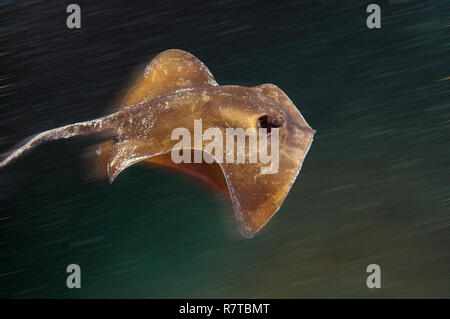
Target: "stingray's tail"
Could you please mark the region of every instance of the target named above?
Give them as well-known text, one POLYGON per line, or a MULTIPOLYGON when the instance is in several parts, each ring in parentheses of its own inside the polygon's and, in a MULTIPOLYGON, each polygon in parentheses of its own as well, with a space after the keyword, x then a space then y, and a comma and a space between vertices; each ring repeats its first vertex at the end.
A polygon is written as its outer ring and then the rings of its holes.
POLYGON ((62 127, 49 130, 41 133, 37 135, 31 139, 25 144, 7 156, 4 160, 0 162, 0 169, 11 163, 13 161, 35 147, 44 142, 53 140, 70 138, 75 136, 79 136, 91 134, 104 132, 110 129, 109 125, 104 120, 107 118, 101 118, 99 119, 83 122, 67 125, 62 127))

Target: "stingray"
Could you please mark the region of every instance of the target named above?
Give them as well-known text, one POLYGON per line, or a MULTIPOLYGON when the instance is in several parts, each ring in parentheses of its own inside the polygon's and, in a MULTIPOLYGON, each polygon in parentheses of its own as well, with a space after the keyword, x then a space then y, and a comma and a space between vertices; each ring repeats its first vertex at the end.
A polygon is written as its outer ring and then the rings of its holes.
MULTIPOLYGON (((193 55, 181 50, 169 50, 161 53, 152 60, 128 91, 120 104, 120 108, 114 113, 98 119, 68 125, 43 132, 30 139, 26 144, 11 153, 0 164, 2 168, 25 153, 43 142, 53 140, 104 132, 111 132, 107 139, 96 147, 93 157, 98 173, 112 183, 119 174, 128 167, 139 162, 148 162, 178 170, 201 180, 227 195, 231 200, 238 226, 242 235, 247 238, 253 237, 273 216, 279 209, 297 176, 312 142, 315 131, 307 123, 296 107, 282 90, 273 84, 267 84, 251 87, 218 84, 207 67, 193 55), (177 141, 170 138, 174 128, 183 127, 192 131, 194 120, 202 120, 203 129, 214 127, 224 131, 228 128, 258 129, 262 127, 267 130, 267 142, 271 144, 270 129, 278 129, 279 147, 278 171, 273 174, 261 174, 262 162, 250 163, 222 162, 214 161, 210 163, 176 163, 170 158, 171 151, 177 141)), ((246 148, 246 158, 249 152, 246 148)), ((210 154, 214 160, 215 154, 210 154)))

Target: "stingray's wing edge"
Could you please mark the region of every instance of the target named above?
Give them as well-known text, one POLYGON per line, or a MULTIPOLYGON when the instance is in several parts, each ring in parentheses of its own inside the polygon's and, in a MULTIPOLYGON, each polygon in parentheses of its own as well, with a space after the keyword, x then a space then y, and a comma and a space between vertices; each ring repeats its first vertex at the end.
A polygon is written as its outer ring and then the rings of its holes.
MULTIPOLYGON (((240 232, 246 238, 251 238, 271 219, 280 208, 293 184, 298 176, 303 164, 305 158, 313 142, 313 134, 310 139, 309 144, 303 155, 303 157, 300 161, 296 173, 289 182, 289 185, 279 205, 268 214, 266 219, 261 222, 255 223, 252 217, 257 210, 251 211, 247 211, 241 207, 238 195, 230 177, 227 172, 226 167, 219 162, 215 156, 201 149, 191 147, 190 151, 201 151, 206 153, 212 157, 220 167, 227 185, 234 212, 240 232)), ((135 164, 149 159, 153 157, 170 153, 172 149, 152 154, 148 154, 148 149, 142 148, 141 150, 136 143, 124 143, 117 148, 116 152, 112 152, 108 155, 109 159, 102 163, 107 164, 106 171, 111 184, 119 174, 127 168, 135 164)), ((264 202, 260 204, 264 205, 264 202)))
MULTIPOLYGON (((246 238, 250 238, 254 236, 259 229, 253 229, 245 223, 245 217, 244 212, 241 208, 239 202, 232 184, 223 166, 217 161, 216 157, 211 154, 207 152, 205 152, 209 155, 218 163, 227 184, 236 220, 240 231, 242 235, 246 238)), ((166 154, 172 151, 173 150, 166 151, 149 155, 138 155, 130 158, 126 157, 127 158, 112 157, 108 163, 106 163, 107 167, 106 168, 108 178, 110 183, 113 183, 119 174, 127 168, 133 165, 157 156, 166 154)), ((200 149, 194 148, 189 149, 194 151, 200 149)), ((204 150, 200 150, 204 152, 204 150)))

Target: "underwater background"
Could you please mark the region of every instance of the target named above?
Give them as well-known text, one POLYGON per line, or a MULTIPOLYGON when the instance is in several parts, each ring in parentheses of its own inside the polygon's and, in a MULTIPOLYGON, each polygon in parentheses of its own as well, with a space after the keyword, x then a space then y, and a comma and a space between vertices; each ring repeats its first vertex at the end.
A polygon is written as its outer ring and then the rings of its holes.
POLYGON ((111 186, 108 181, 90 178, 86 151, 97 142, 96 138, 79 138, 46 143, 0 172, 0 298, 450 298, 450 273, 449 52, 449 1, 441 1, 239 1, 10 1, 1 2, 0 37, 0 153, 5 153, 31 135, 66 124, 93 119, 112 112, 135 76, 156 54, 173 47, 191 52, 207 65, 219 83, 252 86, 271 82, 284 90, 317 133, 298 178, 277 215, 252 239, 246 240, 238 234, 230 200, 189 178, 146 165, 136 165, 123 172, 111 186), (366 28, 366 7, 370 2, 381 5, 381 29, 366 28), (81 6, 81 29, 66 28, 66 6, 74 2, 81 6), (66 266, 73 263, 81 265, 81 289, 66 288, 66 266), (380 264, 382 289, 367 289, 368 264, 380 264))

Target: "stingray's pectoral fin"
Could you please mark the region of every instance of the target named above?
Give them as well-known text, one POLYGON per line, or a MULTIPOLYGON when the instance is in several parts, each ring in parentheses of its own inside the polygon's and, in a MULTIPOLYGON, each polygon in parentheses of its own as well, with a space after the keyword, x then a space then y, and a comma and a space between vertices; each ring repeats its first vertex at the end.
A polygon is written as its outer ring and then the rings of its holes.
MULTIPOLYGON (((239 229, 242 235, 247 238, 253 237, 264 224, 269 220, 279 207, 284 196, 270 196, 270 192, 266 185, 261 187, 257 178, 248 178, 259 168, 252 166, 248 169, 241 165, 220 164, 216 162, 211 164, 201 163, 184 163, 176 164, 171 161, 170 151, 160 152, 154 152, 148 143, 135 141, 115 142, 111 140, 101 144, 96 148, 95 161, 99 175, 109 179, 111 184, 120 173, 129 167, 140 162, 150 162, 157 165, 175 169, 209 184, 230 197, 239 229)), ((283 195, 287 192, 287 189, 278 189, 283 195)))
POLYGON ((306 130, 300 145, 288 153, 284 152, 280 153, 280 163, 278 172, 271 174, 262 170, 267 164, 253 163, 240 164, 236 163, 218 163, 208 164, 202 163, 176 164, 171 161, 170 149, 145 141, 133 141, 115 142, 111 141, 101 144, 97 151, 98 162, 105 174, 111 182, 126 168, 139 162, 151 162, 158 165, 171 167, 201 180, 215 187, 230 197, 239 229, 244 238, 251 238, 271 219, 281 206, 301 167, 304 158, 312 141, 313 133, 306 130))
POLYGON ((289 152, 286 152, 282 149, 279 156, 279 167, 277 173, 269 173, 261 168, 266 165, 245 163, 247 164, 223 163, 222 168, 228 185, 230 197, 232 201, 235 214, 241 232, 244 237, 249 238, 254 236, 275 214, 279 209, 287 195, 301 168, 304 159, 312 142, 314 133, 311 129, 298 132, 301 136, 296 147, 291 148, 289 152))
POLYGON ((111 184, 119 174, 127 168, 132 165, 145 160, 155 155, 148 148, 148 144, 141 142, 130 142, 132 141, 118 142, 108 141, 101 144, 97 147, 95 152, 96 162, 96 170, 99 177, 107 177, 111 184))
POLYGON ((282 203, 290 187, 293 176, 290 174, 280 177, 279 181, 277 176, 260 174, 259 169, 256 165, 223 164, 224 173, 228 184, 230 197, 237 222, 240 232, 245 238, 251 238, 269 221, 278 210, 282 203))
POLYGON ((207 86, 219 86, 210 71, 199 59, 187 52, 181 50, 171 49, 163 52, 156 56, 147 66, 142 74, 128 92, 122 102, 122 106, 126 106, 143 102, 149 101, 157 96, 179 89, 183 88, 207 86))

